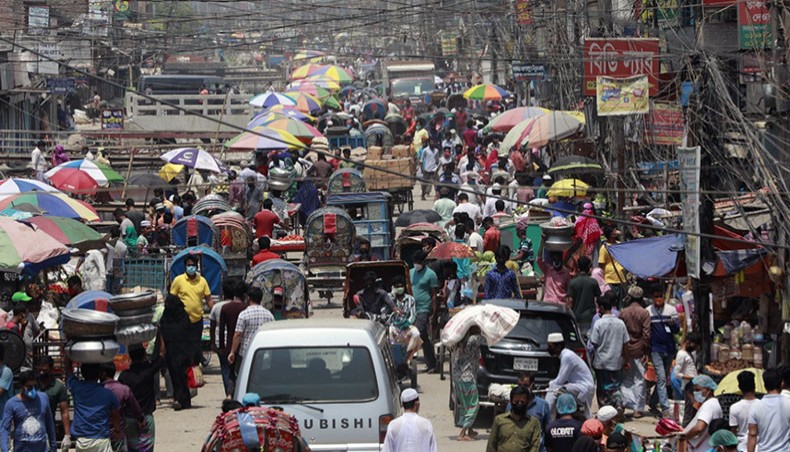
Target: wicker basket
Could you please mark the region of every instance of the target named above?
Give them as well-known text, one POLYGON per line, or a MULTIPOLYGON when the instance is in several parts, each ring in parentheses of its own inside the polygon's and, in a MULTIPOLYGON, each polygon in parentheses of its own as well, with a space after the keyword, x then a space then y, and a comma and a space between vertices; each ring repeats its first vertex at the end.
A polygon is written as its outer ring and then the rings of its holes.
POLYGON ((130 293, 116 296, 109 299, 109 304, 114 312, 130 311, 138 311, 146 308, 150 308, 154 306, 156 302, 156 296, 154 292, 148 291, 147 292, 135 293, 130 293))

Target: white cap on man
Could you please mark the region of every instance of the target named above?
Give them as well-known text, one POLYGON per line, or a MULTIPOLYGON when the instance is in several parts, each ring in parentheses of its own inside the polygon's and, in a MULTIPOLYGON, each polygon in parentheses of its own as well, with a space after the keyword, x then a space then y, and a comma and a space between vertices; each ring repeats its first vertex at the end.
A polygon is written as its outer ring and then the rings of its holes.
POLYGON ((551 333, 548 335, 547 342, 550 343, 564 343, 564 339, 562 333, 551 333))
POLYGON ((401 394, 401 402, 404 403, 408 403, 419 399, 419 395, 417 391, 415 389, 411 388, 406 388, 401 394))
POLYGON ((616 417, 618 413, 617 409, 610 405, 605 406, 601 407, 596 415, 597 419, 603 422, 607 422, 611 420, 616 417))

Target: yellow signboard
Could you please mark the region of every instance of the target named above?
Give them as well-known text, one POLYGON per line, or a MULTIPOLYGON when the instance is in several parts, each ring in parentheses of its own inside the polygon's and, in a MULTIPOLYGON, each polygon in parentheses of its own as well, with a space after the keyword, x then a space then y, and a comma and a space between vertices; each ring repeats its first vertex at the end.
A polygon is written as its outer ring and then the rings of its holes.
POLYGON ((602 76, 598 76, 596 80, 598 116, 613 116, 639 114, 647 114, 649 111, 649 86, 647 76, 643 75, 638 75, 626 78, 618 78, 602 76))

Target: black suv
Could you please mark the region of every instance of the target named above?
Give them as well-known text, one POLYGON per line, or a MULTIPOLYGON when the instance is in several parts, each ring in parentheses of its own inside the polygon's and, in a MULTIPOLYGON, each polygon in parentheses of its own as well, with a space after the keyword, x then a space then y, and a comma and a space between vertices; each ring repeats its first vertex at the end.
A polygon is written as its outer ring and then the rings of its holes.
POLYGON ((488 388, 490 384, 515 384, 520 374, 528 371, 534 375, 536 389, 542 389, 548 386, 549 381, 557 376, 559 369, 559 358, 550 356, 547 350, 547 338, 550 333, 562 333, 565 340, 565 347, 580 355, 589 364, 584 344, 582 340, 572 311, 563 305, 530 301, 526 308, 523 300, 488 300, 484 303, 511 308, 520 313, 520 319, 517 325, 503 340, 492 346, 482 345, 481 350, 481 364, 477 372, 477 384, 481 400, 488 400, 488 388))

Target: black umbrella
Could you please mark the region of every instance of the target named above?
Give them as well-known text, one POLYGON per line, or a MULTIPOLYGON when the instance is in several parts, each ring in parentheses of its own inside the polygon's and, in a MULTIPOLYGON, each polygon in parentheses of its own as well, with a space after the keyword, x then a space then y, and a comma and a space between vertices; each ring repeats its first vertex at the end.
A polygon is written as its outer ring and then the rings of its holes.
POLYGON ((418 223, 434 223, 442 220, 442 218, 439 214, 432 210, 423 209, 421 210, 415 210, 403 213, 398 216, 394 226, 399 227, 406 227, 418 223))
POLYGON ((158 174, 135 174, 130 177, 127 181, 127 186, 135 186, 157 188, 162 188, 169 187, 170 184, 159 176, 158 174))
POLYGON ((575 155, 563 157, 557 160, 548 171, 549 173, 560 174, 569 174, 567 173, 580 174, 598 172, 604 171, 603 170, 602 166, 591 159, 583 156, 575 155))

